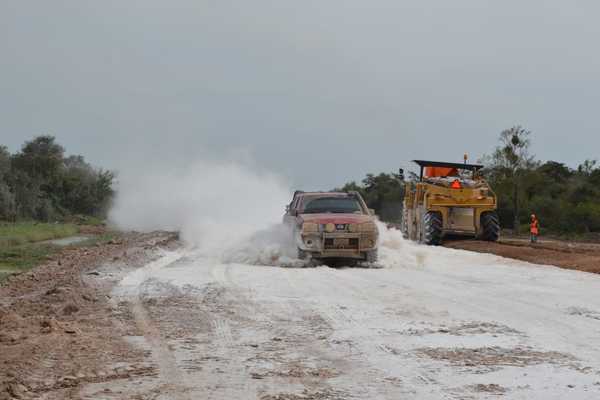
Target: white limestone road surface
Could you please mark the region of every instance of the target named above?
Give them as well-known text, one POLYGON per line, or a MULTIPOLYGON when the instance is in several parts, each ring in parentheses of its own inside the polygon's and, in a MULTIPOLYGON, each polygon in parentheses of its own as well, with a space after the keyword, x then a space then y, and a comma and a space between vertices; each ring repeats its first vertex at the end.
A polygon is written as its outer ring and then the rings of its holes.
MULTIPOLYGON (((600 276, 450 249, 419 246, 404 241, 394 232, 385 236, 381 250, 381 268, 290 268, 230 263, 184 251, 166 254, 164 258, 125 278, 115 295, 129 304, 143 335, 128 339, 147 349, 158 375, 110 384, 129 398, 178 399, 538 399, 600 399, 600 276)), ((98 385, 82 389, 82 398, 100 392, 98 385)))

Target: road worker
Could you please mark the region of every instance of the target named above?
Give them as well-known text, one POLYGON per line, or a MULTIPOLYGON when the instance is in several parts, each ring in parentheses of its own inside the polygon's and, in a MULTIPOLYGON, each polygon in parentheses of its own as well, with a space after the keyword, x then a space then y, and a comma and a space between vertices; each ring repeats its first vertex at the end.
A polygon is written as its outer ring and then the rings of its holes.
POLYGON ((530 229, 531 239, 531 243, 535 243, 537 242, 537 238, 539 234, 539 222, 535 214, 532 214, 531 217, 530 229))

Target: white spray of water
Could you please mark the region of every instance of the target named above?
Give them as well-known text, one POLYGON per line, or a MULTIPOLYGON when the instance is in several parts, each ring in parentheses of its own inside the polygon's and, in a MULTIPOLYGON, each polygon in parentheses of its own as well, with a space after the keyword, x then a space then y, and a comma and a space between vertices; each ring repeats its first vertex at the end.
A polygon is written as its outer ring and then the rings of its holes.
POLYGON ((286 242, 280 226, 285 203, 289 202, 291 192, 281 178, 271 173, 259 172, 254 168, 237 163, 207 162, 198 162, 186 168, 174 168, 127 174, 127 170, 120 175, 117 198, 110 214, 110 221, 120 228, 145 231, 154 230, 179 230, 184 243, 195 249, 202 256, 221 258, 227 254, 236 253, 239 260, 243 259, 239 252, 245 249, 248 257, 253 257, 258 261, 275 257, 289 250, 285 248, 291 244, 286 242))
MULTIPOLYGON (((393 228, 389 228, 380 222, 378 226, 380 234, 379 243, 379 258, 381 266, 388 268, 420 269, 461 268, 465 265, 486 265, 492 263, 502 264, 507 262, 500 257, 474 252, 456 249, 447 248, 440 246, 430 246, 417 243, 403 238, 401 231, 393 228)), ((510 262, 519 264, 521 262, 510 262)))
POLYGON ((379 239, 379 258, 381 265, 388 267, 404 267, 415 268, 423 265, 426 257, 426 253, 425 248, 403 238, 401 231, 393 228, 388 228, 384 223, 378 222, 378 229, 380 234, 379 239))
MULTIPOLYGON (((147 170, 143 173, 121 173, 117 197, 109 219, 120 229, 147 231, 154 230, 177 230, 188 247, 193 248, 196 257, 211 258, 218 262, 263 265, 301 266, 302 262, 296 259, 296 250, 290 229, 281 223, 284 205, 290 201, 291 192, 282 178, 272 173, 260 172, 255 168, 239 163, 211 162, 197 162, 191 166, 147 170)), ((387 228, 384 223, 379 223, 380 238, 379 242, 380 264, 386 267, 417 267, 423 264, 426 253, 423 248, 403 239, 400 231, 387 228)))

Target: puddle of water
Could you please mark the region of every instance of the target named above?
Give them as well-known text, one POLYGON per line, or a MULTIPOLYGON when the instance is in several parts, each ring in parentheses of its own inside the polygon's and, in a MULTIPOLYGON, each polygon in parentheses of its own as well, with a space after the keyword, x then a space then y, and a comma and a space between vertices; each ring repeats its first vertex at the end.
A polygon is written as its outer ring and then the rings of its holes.
POLYGON ((68 237, 59 239, 50 240, 42 242, 44 244, 48 244, 65 247, 66 246, 79 243, 87 240, 90 239, 90 236, 70 236, 72 237, 68 237))

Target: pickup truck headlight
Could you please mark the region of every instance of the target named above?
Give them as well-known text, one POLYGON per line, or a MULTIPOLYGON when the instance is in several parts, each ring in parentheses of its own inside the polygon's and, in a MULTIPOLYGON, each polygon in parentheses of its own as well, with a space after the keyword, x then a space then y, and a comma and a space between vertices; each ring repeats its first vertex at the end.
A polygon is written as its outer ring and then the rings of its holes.
POLYGON ((335 224, 331 223, 327 223, 325 226, 325 231, 329 233, 335 232, 336 229, 335 224))
POLYGON ((314 223, 303 223, 302 226, 302 232, 305 233, 315 233, 319 231, 318 226, 318 224, 314 223))

